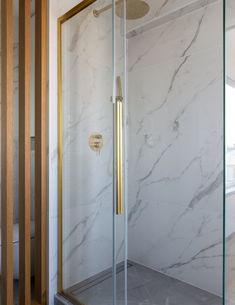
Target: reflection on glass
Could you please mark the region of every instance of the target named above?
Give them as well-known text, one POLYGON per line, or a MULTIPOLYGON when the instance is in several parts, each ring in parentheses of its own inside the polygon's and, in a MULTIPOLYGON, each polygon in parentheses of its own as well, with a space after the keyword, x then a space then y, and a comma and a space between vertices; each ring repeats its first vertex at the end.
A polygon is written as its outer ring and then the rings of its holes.
POLYGON ((225 150, 226 153, 225 158, 225 174, 226 172, 225 181, 226 188, 225 191, 226 195, 225 200, 225 278, 225 301, 224 305, 234 305, 235 303, 235 248, 235 118, 235 55, 235 4, 233 0, 228 0, 224 2, 226 11, 225 30, 225 69, 226 73, 225 96, 225 150))
POLYGON ((114 233, 113 212, 114 205, 113 198, 113 105, 111 101, 112 94, 113 60, 112 8, 96 17, 94 11, 111 4, 111 0, 103 1, 96 1, 82 10, 78 9, 77 13, 61 24, 61 54, 62 76, 61 89, 62 96, 60 108, 62 119, 62 148, 62 203, 62 290, 69 298, 86 305, 90 304, 103 305, 105 300, 110 305, 113 301, 113 285, 114 281, 113 270, 113 237, 114 233))
POLYGON ((230 193, 235 192, 235 131, 234 133, 235 126, 235 122, 234 118, 235 112, 235 81, 233 85, 231 80, 230 84, 226 83, 226 139, 226 194, 230 193))

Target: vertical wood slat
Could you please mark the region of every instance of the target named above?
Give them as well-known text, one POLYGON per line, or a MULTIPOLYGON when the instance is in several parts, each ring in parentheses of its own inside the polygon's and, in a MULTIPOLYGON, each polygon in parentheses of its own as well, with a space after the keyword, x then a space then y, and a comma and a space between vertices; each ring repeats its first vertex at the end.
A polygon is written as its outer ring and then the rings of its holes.
POLYGON ((42 305, 46 304, 46 236, 47 232, 46 228, 47 210, 46 211, 47 203, 47 130, 46 132, 47 124, 47 0, 35 0, 35 251, 36 255, 35 260, 35 295, 36 301, 42 305))
POLYGON ((1 1, 1 46, 2 50, 1 71, 1 147, 1 223, 2 232, 1 263, 2 268, 1 275, 1 302, 5 305, 13 305, 13 4, 12 0, 5 1, 1 1))
POLYGON ((30 244, 30 0, 19 0, 19 251, 19 305, 30 305, 31 297, 31 272, 30 251, 31 253, 30 244))

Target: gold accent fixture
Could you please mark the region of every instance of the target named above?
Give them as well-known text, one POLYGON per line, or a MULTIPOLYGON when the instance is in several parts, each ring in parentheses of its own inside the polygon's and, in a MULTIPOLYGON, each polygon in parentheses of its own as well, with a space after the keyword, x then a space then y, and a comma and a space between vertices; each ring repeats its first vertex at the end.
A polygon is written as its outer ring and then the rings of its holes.
MULTIPOLYGON (((112 4, 106 6, 105 7, 100 9, 101 10, 95 10, 97 9, 93 10, 93 13, 94 17, 99 17, 99 15, 108 10, 112 8, 112 4)), ((118 1, 116 2, 121 2, 119 1, 118 1)))
POLYGON ((122 136, 123 114, 123 109, 122 104, 123 100, 122 93, 121 78, 122 77, 118 76, 116 81, 117 83, 117 93, 115 107, 115 123, 116 128, 115 132, 116 140, 116 214, 119 215, 123 213, 123 187, 122 166, 122 136))
POLYGON ((62 134, 63 130, 62 129, 62 24, 86 8, 98 0, 84 0, 77 5, 60 17, 58 18, 57 23, 57 44, 58 60, 57 64, 58 70, 58 293, 62 294, 66 298, 74 302, 76 301, 76 304, 83 305, 78 301, 74 299, 74 298, 63 289, 63 268, 62 261, 63 257, 62 236, 62 226, 63 228, 62 213, 62 160, 63 143, 62 134))
MULTIPOLYGON (((150 9, 149 4, 142 0, 125 0, 127 1, 121 0, 117 0, 116 3, 116 15, 121 18, 124 18, 124 5, 126 5, 126 19, 131 20, 139 19, 147 15, 150 9)), ((98 17, 104 12, 112 8, 112 4, 111 4, 104 7, 99 10, 93 10, 93 13, 94 17, 98 17)))
POLYGON ((103 144, 103 137, 102 135, 97 133, 94 133, 90 135, 89 140, 89 145, 91 149, 92 150, 96 152, 100 152, 101 148, 102 150, 103 144))
POLYGON ((92 4, 98 0, 83 0, 82 2, 77 5, 60 17, 58 19, 58 25, 62 25, 65 22, 70 19, 77 14, 92 4))

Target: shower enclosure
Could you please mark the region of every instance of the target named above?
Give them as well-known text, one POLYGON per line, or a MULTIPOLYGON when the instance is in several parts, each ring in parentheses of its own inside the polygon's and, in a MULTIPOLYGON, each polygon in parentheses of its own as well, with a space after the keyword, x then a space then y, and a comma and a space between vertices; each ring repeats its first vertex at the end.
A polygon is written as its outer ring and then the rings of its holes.
MULTIPOLYGON (((123 109, 122 105, 125 92, 124 48, 120 49, 120 44, 124 44, 125 32, 124 21, 115 24, 113 17, 114 13, 111 1, 84 1, 59 19, 59 50, 61 60, 59 64, 60 74, 62 78, 59 82, 60 98, 60 161, 60 210, 61 218, 60 233, 61 237, 60 250, 60 273, 59 287, 71 298, 81 301, 87 297, 82 295, 90 290, 95 284, 99 285, 100 281, 107 278, 106 289, 110 292, 109 297, 115 298, 113 291, 117 290, 116 276, 119 270, 125 270, 126 263, 124 242, 125 232, 123 194, 124 183, 122 169, 122 147, 123 134, 122 123, 123 109), (120 35, 118 45, 115 50, 114 37, 116 30, 120 35), (99 15, 98 8, 108 8, 104 13, 99 15)), ((124 292, 125 276, 120 283, 124 292)), ((102 302, 102 295, 96 297, 102 302)))
POLYGON ((59 293, 75 304, 94 305, 141 305, 189 305, 231 305, 235 302, 233 289, 234 227, 234 154, 233 117, 235 110, 233 103, 234 88, 233 53, 235 42, 235 7, 232 1, 210 0, 147 1, 137 0, 85 0, 58 19, 59 161, 59 293))

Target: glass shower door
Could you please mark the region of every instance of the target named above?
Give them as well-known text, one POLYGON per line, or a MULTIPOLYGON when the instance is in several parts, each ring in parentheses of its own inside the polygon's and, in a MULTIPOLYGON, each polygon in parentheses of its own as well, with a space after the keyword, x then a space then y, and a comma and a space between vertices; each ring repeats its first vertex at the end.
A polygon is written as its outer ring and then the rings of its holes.
POLYGON ((224 305, 233 305, 235 302, 235 271, 234 267, 235 247, 235 232, 234 225, 235 223, 234 218, 235 208, 234 204, 235 198, 235 162, 234 164, 235 148, 234 118, 235 110, 235 58, 234 54, 235 50, 235 3, 231 0, 225 0, 224 3, 225 16, 224 29, 224 35, 225 43, 224 47, 225 73, 224 78, 225 94, 224 98, 225 108, 225 118, 224 116, 225 124, 225 177, 225 208, 224 219, 225 223, 224 246, 224 305))
POLYGON ((115 9, 112 0, 84 0, 64 15, 58 21, 58 30, 59 120, 59 286, 59 292, 76 304, 93 305, 117 304, 117 299, 123 305, 125 288, 125 242, 123 188, 123 138, 122 134, 123 100, 125 89, 124 64, 124 44, 124 30, 122 18, 116 20, 115 9))

